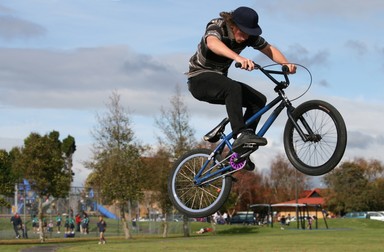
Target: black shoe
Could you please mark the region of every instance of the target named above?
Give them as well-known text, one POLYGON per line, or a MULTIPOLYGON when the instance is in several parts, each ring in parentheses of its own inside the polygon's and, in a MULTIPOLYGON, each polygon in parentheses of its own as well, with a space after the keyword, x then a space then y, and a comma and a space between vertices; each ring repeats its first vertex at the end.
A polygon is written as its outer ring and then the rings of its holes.
POLYGON ((246 163, 244 167, 245 170, 249 171, 253 171, 255 168, 255 164, 248 158, 247 157, 246 163))
POLYGON ((267 140, 265 138, 255 135, 252 129, 247 129, 243 131, 242 131, 240 135, 234 142, 232 146, 233 151, 239 153, 241 153, 247 150, 247 149, 251 149, 255 148, 255 149, 259 146, 263 146, 267 144, 267 140))

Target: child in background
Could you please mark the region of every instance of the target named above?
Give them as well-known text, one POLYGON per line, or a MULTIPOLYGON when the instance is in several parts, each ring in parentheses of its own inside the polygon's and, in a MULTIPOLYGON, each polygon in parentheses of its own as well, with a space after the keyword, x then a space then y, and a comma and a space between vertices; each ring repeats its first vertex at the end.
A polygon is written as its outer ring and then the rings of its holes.
POLYGON ((106 230, 106 226, 107 226, 106 222, 104 221, 102 216, 99 216, 99 223, 98 221, 97 225, 100 235, 100 239, 98 244, 105 244, 106 242, 104 234, 106 230))
POLYGON ((54 232, 53 231, 53 229, 54 225, 52 220, 51 219, 47 227, 47 231, 50 233, 54 232))
POLYGON ((67 234, 70 233, 70 222, 69 217, 67 214, 65 221, 65 226, 64 224, 65 229, 65 233, 67 234))
POLYGON ((33 215, 32 224, 33 231, 35 234, 38 233, 39 229, 39 221, 36 215, 33 215))
POLYGON ((60 234, 60 233, 62 218, 60 214, 59 213, 56 217, 56 221, 57 233, 60 234))

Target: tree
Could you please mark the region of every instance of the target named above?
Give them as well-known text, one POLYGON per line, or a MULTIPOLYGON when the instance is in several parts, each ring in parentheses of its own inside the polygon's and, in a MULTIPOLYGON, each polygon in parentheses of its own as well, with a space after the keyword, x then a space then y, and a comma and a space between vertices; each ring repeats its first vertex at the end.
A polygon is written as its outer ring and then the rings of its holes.
POLYGON ((306 176, 298 171, 290 164, 288 160, 281 155, 278 155, 272 162, 270 171, 265 178, 266 187, 271 189, 269 202, 274 203, 281 202, 291 200, 297 196, 297 193, 302 191, 308 187, 307 182, 306 176))
POLYGON ((350 211, 358 211, 381 210, 384 206, 384 197, 382 194, 382 190, 384 189, 383 166, 379 161, 375 160, 371 161, 367 161, 363 159, 355 159, 357 160, 345 162, 324 177, 324 181, 328 187, 328 192, 326 196, 326 202, 329 209, 330 210, 341 215, 350 211))
POLYGON ((19 151, 13 150, 16 156, 14 164, 14 168, 22 174, 29 181, 31 188, 38 196, 38 211, 40 231, 40 241, 45 242, 44 229, 42 229, 43 209, 43 198, 56 197, 54 198, 66 197, 70 189, 70 184, 72 180, 72 176, 71 165, 65 162, 75 152, 75 142, 73 137, 69 136, 62 142, 71 142, 72 147, 70 150, 66 148, 63 149, 63 144, 59 139, 59 132, 53 131, 43 136, 37 133, 31 133, 24 141, 24 147, 19 148, 19 151))
POLYGON ((372 182, 371 187, 371 196, 370 209, 381 211, 383 208, 384 210, 384 193, 383 195, 384 187, 384 179, 382 176, 381 178, 377 178, 376 180, 372 182))
POLYGON ((15 175, 12 170, 12 159, 10 154, 5 150, 0 150, 0 206, 4 206, 8 208, 12 207, 11 206, 10 203, 6 201, 3 197, 4 196, 12 196, 14 192, 15 186, 17 179, 15 175))
MULTIPOLYGON (((189 124, 189 115, 187 107, 183 102, 178 85, 176 88, 176 93, 170 100, 171 107, 167 110, 161 107, 161 113, 160 117, 155 119, 155 122, 163 136, 158 138, 159 145, 168 153, 169 157, 175 159, 194 147, 196 145, 196 141, 194 137, 194 131, 189 124)), ((184 216, 183 228, 184 232, 184 236, 189 236, 188 223, 187 218, 184 216)), ((162 178, 163 185, 160 185, 160 190, 166 188, 167 178, 162 178)), ((168 194, 162 194, 163 199, 161 201, 169 203, 169 199, 168 194)), ((163 227, 167 228, 167 222, 163 227)))
MULTIPOLYGON (((236 211, 248 210, 249 206, 257 202, 262 202, 262 182, 263 178, 261 174, 257 172, 245 171, 241 171, 236 173, 235 172, 236 183, 234 183, 232 190, 231 195, 236 195, 233 205, 236 211)), ((231 216, 233 213, 231 211, 231 216)))
MULTIPOLYGON (((145 189, 152 192, 150 202, 156 202, 164 215, 165 219, 167 219, 167 214, 172 207, 172 204, 168 196, 167 186, 167 182, 171 166, 171 160, 169 152, 163 148, 159 147, 155 153, 150 157, 146 159, 145 164, 144 173, 146 174, 146 178, 147 183, 145 189)), ((164 222, 163 237, 167 237, 168 233, 168 226, 166 222, 164 222)))
POLYGON ((64 163, 67 170, 69 171, 73 179, 74 173, 72 172, 73 162, 73 154, 74 154, 76 150, 76 146, 74 137, 70 136, 69 136, 63 140, 61 147, 62 151, 64 155, 64 163))
POLYGON ((176 89, 176 93, 170 100, 171 108, 167 109, 161 107, 160 111, 161 113, 160 117, 155 119, 155 122, 163 136, 162 137, 158 136, 158 142, 165 147, 172 156, 176 158, 183 154, 190 149, 196 145, 196 141, 194 137, 195 130, 191 128, 189 120, 189 115, 188 110, 186 106, 183 102, 179 87, 177 85, 176 89))
POLYGON ((107 105, 107 112, 103 115, 97 117, 98 124, 92 132, 95 141, 92 149, 93 155, 92 160, 84 164, 96 173, 95 177, 99 182, 100 193, 104 201, 117 204, 119 208, 126 240, 132 238, 128 223, 125 217, 125 213, 129 211, 130 202, 137 201, 142 197, 141 173, 141 169, 143 165, 140 157, 143 150, 134 140, 134 134, 131 128, 129 115, 120 104, 120 94, 113 92, 107 105))

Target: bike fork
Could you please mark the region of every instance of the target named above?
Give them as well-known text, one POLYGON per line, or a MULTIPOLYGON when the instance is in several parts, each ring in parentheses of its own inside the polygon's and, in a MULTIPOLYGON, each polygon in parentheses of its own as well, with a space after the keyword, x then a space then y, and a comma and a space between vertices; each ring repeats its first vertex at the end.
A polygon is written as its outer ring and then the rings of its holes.
POLYGON ((311 128, 303 117, 304 116, 300 116, 299 119, 300 123, 301 122, 307 133, 306 135, 299 125, 294 119, 291 112, 294 110, 294 107, 290 106, 292 107, 287 108, 287 113, 288 117, 291 121, 293 123, 294 127, 304 142, 311 141, 317 141, 321 140, 316 138, 319 138, 316 136, 311 128), (316 140, 315 139, 311 136, 315 136, 316 140))

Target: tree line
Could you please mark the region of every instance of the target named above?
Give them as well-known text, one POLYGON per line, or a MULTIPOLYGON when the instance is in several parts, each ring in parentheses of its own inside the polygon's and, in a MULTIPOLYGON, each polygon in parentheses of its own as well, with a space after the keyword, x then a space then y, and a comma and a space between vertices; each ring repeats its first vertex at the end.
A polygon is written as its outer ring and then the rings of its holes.
MULTIPOLYGON (((132 238, 127 219, 138 201, 149 207, 156 204, 164 214, 171 213, 173 209, 167 194, 167 178, 173 163, 182 153, 197 147, 212 147, 210 143, 195 140, 193 129, 190 125, 188 110, 177 87, 176 92, 170 100, 170 108, 161 107, 159 116, 154 119, 157 130, 157 146, 150 146, 141 144, 132 128, 131 114, 121 104, 120 95, 116 92, 112 93, 107 104, 105 113, 96 115, 97 123, 91 131, 93 139, 92 156, 83 164, 92 171, 85 182, 85 186, 93 189, 100 197, 103 204, 116 204, 119 208, 126 239, 132 238)), ((40 206, 43 199, 49 195, 56 197, 64 197, 68 195, 73 175, 72 170, 72 157, 76 150, 75 139, 70 135, 61 141, 59 132, 53 131, 43 136, 33 132, 26 138, 22 147, 15 147, 9 152, 0 150, 0 195, 12 196, 15 184, 23 178, 30 180, 32 189, 38 194, 40 206)), ((341 163, 336 169, 323 177, 327 189, 325 197, 327 206, 330 211, 341 214, 348 211, 383 210, 384 196, 380 193, 384 188, 384 168, 380 161, 355 160, 341 163)), ((277 154, 268 171, 240 171, 234 175, 236 180, 229 199, 221 210, 231 213, 240 210, 246 210, 251 203, 277 203, 294 199, 297 193, 310 188, 308 177, 294 169, 287 159, 282 154, 277 154)), ((0 196, 0 204, 10 206, 0 196)), ((39 207, 39 218, 43 216, 43 208, 39 207)), ((165 224, 163 236, 167 236, 167 224, 165 224)), ((185 229, 186 236, 189 230, 185 229)))
POLYGON ((341 216, 348 212, 355 211, 383 211, 384 207, 384 166, 379 160, 366 160, 362 158, 357 158, 352 161, 346 161, 342 163, 336 168, 324 177, 324 181, 327 186, 326 201, 327 207, 333 212, 341 216))

